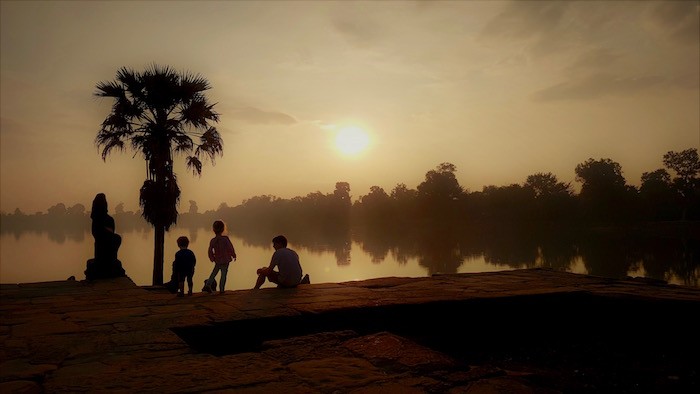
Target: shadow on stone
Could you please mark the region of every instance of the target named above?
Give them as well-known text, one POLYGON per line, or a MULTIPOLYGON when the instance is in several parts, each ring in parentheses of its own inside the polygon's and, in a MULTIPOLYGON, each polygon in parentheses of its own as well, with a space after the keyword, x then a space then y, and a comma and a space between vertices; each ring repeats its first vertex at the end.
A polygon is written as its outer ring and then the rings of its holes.
POLYGON ((266 342, 325 332, 351 330, 361 335, 389 332, 449 356, 465 365, 487 365, 507 370, 511 369, 548 370, 550 375, 584 388, 591 379, 594 388, 604 390, 621 390, 632 389, 641 383, 654 387, 674 388, 674 382, 667 377, 681 375, 680 381, 693 385, 698 384, 698 364, 696 358, 700 349, 696 340, 692 322, 697 303, 680 301, 639 299, 632 297, 605 297, 583 292, 569 292, 556 294, 501 297, 496 299, 483 299, 339 310, 322 313, 243 320, 171 329, 196 351, 219 356, 238 353, 263 351, 266 342), (674 324, 664 324, 666 316, 674 316, 674 324))

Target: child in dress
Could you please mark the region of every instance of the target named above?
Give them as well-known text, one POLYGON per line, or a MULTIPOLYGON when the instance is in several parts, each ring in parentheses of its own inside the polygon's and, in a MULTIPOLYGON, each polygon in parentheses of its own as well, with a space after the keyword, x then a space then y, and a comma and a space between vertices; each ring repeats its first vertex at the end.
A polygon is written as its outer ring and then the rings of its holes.
POLYGON ((215 236, 211 239, 208 250, 208 258, 215 264, 209 279, 205 282, 204 291, 211 293, 214 290, 211 285, 214 281, 217 274, 221 271, 221 276, 219 282, 219 293, 224 294, 228 270, 230 261, 235 261, 236 257, 235 250, 228 236, 223 234, 225 227, 224 221, 218 220, 213 223, 213 229, 215 236))
POLYGON ((188 285, 188 296, 192 296, 193 286, 193 280, 194 268, 196 264, 196 258, 193 252, 188 248, 189 244, 189 240, 186 236, 182 236, 177 239, 177 244, 180 249, 175 254, 175 259, 173 263, 173 272, 178 284, 178 288, 177 297, 184 297, 184 283, 186 278, 188 285))

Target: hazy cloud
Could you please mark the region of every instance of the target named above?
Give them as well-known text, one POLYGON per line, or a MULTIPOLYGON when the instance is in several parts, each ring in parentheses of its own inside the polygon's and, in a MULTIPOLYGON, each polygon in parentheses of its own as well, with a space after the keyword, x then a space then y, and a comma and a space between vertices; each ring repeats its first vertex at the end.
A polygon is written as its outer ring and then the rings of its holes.
POLYGON ((489 19, 479 33, 478 38, 483 44, 496 40, 500 44, 523 45, 530 55, 543 55, 560 54, 573 50, 588 50, 592 47, 613 47, 620 44, 625 45, 626 38, 615 33, 627 27, 642 33, 640 19, 652 3, 648 2, 629 2, 611 1, 607 2, 581 1, 514 1, 505 5, 500 13, 489 19))
POLYGON ((676 84, 660 76, 626 77, 620 77, 608 74, 596 74, 580 79, 558 84, 542 90, 535 93, 534 98, 538 101, 573 100, 586 100, 595 99, 606 96, 627 96, 639 93, 653 88, 664 87, 669 87, 676 84))
POLYGON ((497 15, 487 23, 481 33, 481 38, 504 38, 525 39, 548 32, 555 29, 559 25, 562 18, 569 6, 569 2, 519 2, 509 3, 502 12, 497 15))
POLYGON ((524 45, 529 54, 537 56, 563 52, 579 44, 580 37, 584 36, 575 30, 588 28, 585 26, 581 26, 580 17, 574 2, 560 1, 545 1, 541 2, 525 1, 516 1, 507 4, 501 12, 488 21, 479 34, 478 40, 485 43, 496 40, 500 43, 508 45, 524 45))
POLYGON ((370 47, 380 36, 381 30, 379 25, 370 19, 365 15, 358 12, 347 13, 346 7, 344 7, 344 12, 333 17, 332 22, 333 27, 351 44, 360 47, 370 47))
POLYGON ((650 16, 652 21, 658 26, 665 30, 669 37, 679 42, 686 44, 697 44, 700 40, 700 6, 698 2, 692 1, 669 1, 667 2, 661 2, 651 9, 650 16))
POLYGON ((293 117, 285 113, 274 111, 267 111, 252 107, 242 107, 240 108, 235 108, 231 110, 231 116, 233 119, 255 124, 276 124, 289 125, 297 123, 297 120, 293 117))
POLYGON ((570 70, 596 70, 605 69, 613 65, 620 56, 605 48, 597 48, 585 52, 579 55, 572 65, 567 68, 570 70))

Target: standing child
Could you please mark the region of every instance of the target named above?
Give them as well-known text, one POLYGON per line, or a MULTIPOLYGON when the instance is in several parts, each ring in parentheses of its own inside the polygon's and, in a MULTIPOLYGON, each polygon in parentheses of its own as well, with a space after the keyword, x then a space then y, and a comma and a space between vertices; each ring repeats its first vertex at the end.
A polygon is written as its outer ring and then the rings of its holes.
POLYGON ((177 297, 184 297, 184 285, 185 279, 187 279, 188 287, 188 296, 191 296, 193 291, 193 276, 196 263, 196 258, 193 252, 188 248, 189 244, 189 240, 186 236, 182 236, 177 239, 177 244, 180 250, 175 253, 175 259, 173 263, 173 273, 175 274, 178 285, 177 297))
POLYGON ((220 294, 224 293, 228 270, 230 262, 236 260, 236 255, 235 250, 228 236, 224 235, 225 225, 223 221, 218 220, 213 223, 213 230, 216 236, 211 239, 208 251, 208 257, 215 265, 209 278, 205 283, 204 291, 211 293, 213 290, 211 285, 219 271, 221 271, 221 275, 219 283, 220 294))

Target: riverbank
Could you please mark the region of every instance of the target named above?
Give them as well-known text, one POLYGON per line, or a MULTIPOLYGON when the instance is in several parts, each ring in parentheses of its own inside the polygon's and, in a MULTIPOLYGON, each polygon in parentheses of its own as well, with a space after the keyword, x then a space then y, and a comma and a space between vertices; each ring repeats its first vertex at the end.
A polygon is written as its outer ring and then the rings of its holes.
POLYGON ((191 297, 178 298, 164 291, 137 286, 128 278, 92 282, 70 281, 0 285, 0 392, 198 392, 221 391, 252 392, 509 392, 692 392, 700 388, 699 346, 694 321, 700 306, 700 289, 635 279, 618 280, 539 269, 471 274, 439 275, 425 278, 384 278, 353 282, 304 285, 296 289, 237 290, 221 295, 197 293, 191 297))

